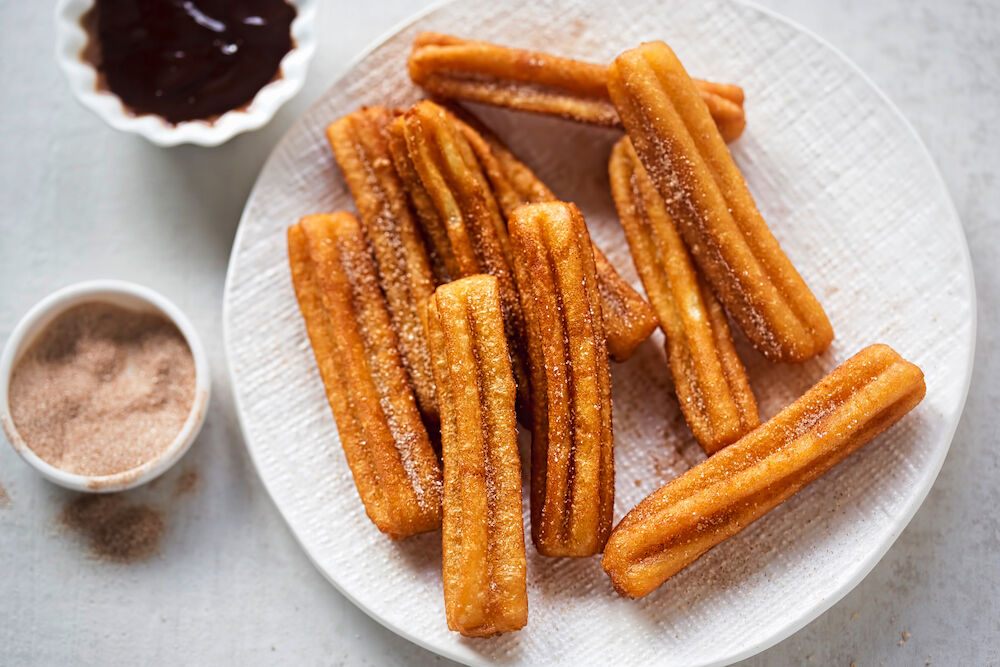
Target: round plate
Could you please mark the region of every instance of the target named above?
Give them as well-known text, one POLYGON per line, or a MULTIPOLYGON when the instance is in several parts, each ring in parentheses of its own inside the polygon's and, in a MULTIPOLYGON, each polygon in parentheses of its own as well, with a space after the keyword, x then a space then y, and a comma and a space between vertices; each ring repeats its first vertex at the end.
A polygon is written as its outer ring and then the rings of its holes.
MULTIPOLYGON (((386 627, 442 655, 465 662, 663 664, 720 664, 754 654, 795 631, 843 596, 867 574, 908 523, 938 473, 959 418, 970 378, 975 328, 974 290, 967 248, 957 215, 929 154, 898 110, 843 56, 800 28, 755 7, 722 1, 652 0, 630 3, 501 3, 478 0, 441 7, 408 25, 367 53, 293 127, 270 156, 247 203, 233 249, 225 293, 225 338, 237 406, 248 448, 269 493, 312 560, 337 588, 386 627), (365 103, 402 107, 422 97, 406 76, 405 61, 412 39, 419 30, 435 30, 603 62, 646 39, 662 38, 672 45, 693 75, 743 85, 749 126, 732 150, 771 228, 827 310, 837 335, 829 352, 802 365, 771 365, 740 339, 738 344, 764 417, 770 417, 839 363, 869 343, 886 342, 925 370, 927 398, 898 425, 748 529, 719 546, 645 598, 634 602, 616 597, 597 559, 546 559, 528 545, 529 622, 521 632, 485 640, 466 640, 446 628, 440 574, 440 536, 436 532, 393 544, 367 520, 345 461, 291 288, 284 229, 303 215, 354 206, 323 136, 325 124, 365 103)), ((656 488, 704 457, 679 416, 658 332, 630 361, 612 368, 616 446, 616 520, 656 488)), ((580 204, 595 239, 626 278, 639 285, 609 195, 605 165, 617 132, 527 114, 475 108, 560 196, 580 204)))

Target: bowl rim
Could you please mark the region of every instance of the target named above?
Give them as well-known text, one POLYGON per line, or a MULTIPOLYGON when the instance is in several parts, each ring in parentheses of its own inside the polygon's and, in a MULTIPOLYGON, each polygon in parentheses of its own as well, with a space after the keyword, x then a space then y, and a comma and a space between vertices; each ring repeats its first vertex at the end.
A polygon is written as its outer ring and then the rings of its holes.
POLYGON ((182 311, 164 296, 145 286, 120 280, 101 279, 74 283, 53 292, 34 305, 18 322, 7 341, 0 357, 0 422, 12 447, 24 460, 49 481, 72 490, 95 493, 109 493, 127 490, 148 482, 163 474, 185 454, 198 436, 205 419, 211 391, 211 375, 206 353, 197 332, 182 311), (149 306, 177 326, 192 353, 195 369, 195 393, 189 413, 181 429, 162 454, 134 468, 112 474, 92 476, 69 472, 52 465, 36 454, 19 434, 10 412, 9 399, 9 385, 15 364, 48 324, 71 307, 90 301, 112 301, 117 296, 149 306))
POLYGON ((81 23, 82 16, 94 5, 96 0, 58 0, 55 11, 56 34, 55 57, 76 99, 116 130, 140 135, 154 144, 167 147, 187 143, 210 147, 220 145, 240 133, 256 130, 268 123, 282 105, 297 94, 303 87, 310 62, 316 50, 315 21, 319 0, 287 0, 298 12, 290 27, 295 46, 282 58, 280 65, 281 76, 262 87, 244 109, 229 110, 211 123, 201 120, 184 121, 173 126, 154 114, 134 115, 128 112, 118 96, 106 90, 98 90, 96 69, 80 57, 88 37, 81 23))

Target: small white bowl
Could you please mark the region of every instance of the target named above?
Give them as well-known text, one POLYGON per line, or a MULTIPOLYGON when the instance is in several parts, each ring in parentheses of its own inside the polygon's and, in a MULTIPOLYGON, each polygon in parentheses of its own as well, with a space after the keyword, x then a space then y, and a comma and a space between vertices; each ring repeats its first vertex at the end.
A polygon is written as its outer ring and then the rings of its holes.
POLYGON ((153 290, 136 284, 114 280, 94 280, 70 285, 53 293, 34 306, 18 323, 7 342, 0 358, 0 422, 11 444, 21 457, 49 480, 61 486, 78 491, 101 493, 122 491, 151 481, 166 471, 183 456, 195 440, 203 424, 209 400, 211 383, 210 370, 202 343, 189 320, 175 305, 153 290), (16 364, 41 332, 59 315, 74 306, 91 301, 99 301, 135 310, 158 313, 174 323, 184 337, 192 353, 195 369, 195 395, 189 415, 176 438, 161 455, 135 468, 111 475, 87 476, 64 471, 46 462, 33 452, 18 433, 12 418, 8 401, 9 380, 16 364))
POLYGON ((255 130, 268 123, 282 105, 300 91, 305 81, 308 65, 316 48, 315 22, 318 0, 288 0, 296 7, 297 15, 290 27, 295 47, 285 55, 280 64, 281 76, 261 89, 246 108, 227 112, 211 123, 202 120, 186 121, 173 126, 157 115, 134 115, 124 107, 120 99, 111 92, 97 89, 97 70, 80 56, 89 38, 81 23, 82 16, 94 5, 94 0, 59 0, 56 9, 56 57, 77 99, 115 129, 138 134, 161 147, 189 143, 205 146, 216 146, 243 132, 255 130))

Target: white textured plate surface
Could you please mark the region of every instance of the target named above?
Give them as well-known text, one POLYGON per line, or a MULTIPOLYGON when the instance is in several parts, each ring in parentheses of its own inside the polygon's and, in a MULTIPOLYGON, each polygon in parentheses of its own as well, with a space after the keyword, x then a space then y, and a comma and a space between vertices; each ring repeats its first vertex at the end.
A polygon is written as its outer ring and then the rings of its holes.
MULTIPOLYGON (((715 664, 751 655, 790 634, 838 600, 874 566, 916 511, 940 468, 961 412, 970 374, 975 324, 973 283, 963 232, 942 181, 923 145, 896 109, 843 56, 795 26, 753 7, 725 2, 686 1, 617 3, 502 3, 478 0, 445 6, 416 21, 371 51, 294 126, 271 155, 248 202, 233 249, 225 296, 226 347, 246 444, 270 494, 317 567, 343 592, 382 623, 434 651, 465 662, 715 664), (354 207, 323 137, 325 124, 363 104, 405 105, 422 97, 405 76, 404 61, 415 32, 430 29, 602 61, 646 39, 661 38, 671 43, 693 75, 744 85, 749 127, 732 149, 772 230, 824 305, 838 336, 828 353, 803 365, 770 365, 739 339, 738 343, 765 418, 774 414, 838 363, 871 342, 886 342, 925 369, 928 397, 902 423, 744 532, 708 553, 653 594, 637 602, 617 598, 597 560, 544 560, 528 546, 529 624, 522 632, 487 640, 466 640, 448 631, 444 620, 438 533, 391 544, 367 521, 344 459, 290 285, 283 230, 303 214, 354 207)), ((653 490, 703 457, 678 414, 658 332, 628 363, 613 366, 617 479, 616 519, 653 490)), ((624 276, 638 285, 607 189, 606 160, 617 133, 551 119, 476 107, 482 115, 559 195, 582 206, 593 235, 624 276)))

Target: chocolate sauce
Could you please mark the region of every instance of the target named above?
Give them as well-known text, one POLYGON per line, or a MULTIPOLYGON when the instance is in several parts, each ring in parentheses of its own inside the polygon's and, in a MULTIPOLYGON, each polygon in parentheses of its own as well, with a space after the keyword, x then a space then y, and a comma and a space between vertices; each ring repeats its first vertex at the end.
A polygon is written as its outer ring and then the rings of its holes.
POLYGON ((103 85, 122 100, 123 104, 136 114, 156 114, 173 124, 194 119, 211 120, 228 111, 247 105, 261 88, 278 76, 281 58, 293 47, 290 28, 297 11, 284 0, 96 0, 94 7, 83 20, 91 41, 82 56, 97 66, 103 85))

